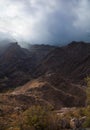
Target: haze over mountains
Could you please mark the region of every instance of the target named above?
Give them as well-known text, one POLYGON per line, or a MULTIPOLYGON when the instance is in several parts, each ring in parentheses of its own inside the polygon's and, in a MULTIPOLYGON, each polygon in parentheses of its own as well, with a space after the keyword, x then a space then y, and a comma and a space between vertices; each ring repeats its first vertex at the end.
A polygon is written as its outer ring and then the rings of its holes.
POLYGON ((53 106, 57 109, 58 109, 62 106, 72 107, 73 106, 84 106, 86 97, 84 88, 85 84, 84 80, 89 74, 90 76, 90 45, 89 43, 79 42, 73 42, 67 45, 62 47, 46 45, 32 45, 28 46, 28 49, 24 48, 22 48, 17 42, 15 43, 10 43, 6 46, 0 47, 0 92, 7 92, 12 91, 5 98, 6 102, 8 102, 8 98, 12 95, 11 103, 15 101, 17 105, 21 105, 25 104, 25 106, 31 105, 34 104, 48 104, 53 106))

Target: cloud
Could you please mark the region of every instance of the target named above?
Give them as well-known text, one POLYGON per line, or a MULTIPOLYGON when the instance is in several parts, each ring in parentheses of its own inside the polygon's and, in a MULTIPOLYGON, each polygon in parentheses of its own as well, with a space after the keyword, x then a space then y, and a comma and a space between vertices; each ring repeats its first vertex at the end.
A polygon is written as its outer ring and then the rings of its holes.
POLYGON ((83 40, 90 41, 90 36, 89 38, 88 34, 90 31, 90 7, 89 9, 90 1, 88 0, 41 0, 6 0, 0 0, 0 36, 1 40, 3 35, 3 38, 8 37, 11 39, 15 39, 19 41, 20 42, 39 43, 53 43, 51 44, 58 43, 65 43, 74 40, 83 40))

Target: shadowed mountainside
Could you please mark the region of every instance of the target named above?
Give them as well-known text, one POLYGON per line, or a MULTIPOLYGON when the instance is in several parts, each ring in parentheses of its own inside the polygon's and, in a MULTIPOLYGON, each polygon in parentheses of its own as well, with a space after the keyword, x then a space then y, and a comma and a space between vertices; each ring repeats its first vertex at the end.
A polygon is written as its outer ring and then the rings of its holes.
POLYGON ((0 55, 0 85, 1 83, 0 87, 0 91, 6 90, 10 88, 16 87, 20 85, 22 85, 28 81, 32 79, 32 74, 34 71, 34 70, 36 67, 42 60, 51 50, 55 48, 56 47, 52 46, 46 45, 44 50, 43 48, 45 47, 43 45, 39 46, 40 45, 35 46, 35 45, 30 47, 29 49, 26 49, 19 46, 18 43, 11 43, 6 46, 4 46, 0 47, 0 50, 2 50, 2 53, 0 55))
POLYGON ((47 55, 47 56, 43 61, 37 68, 35 72, 35 77, 37 74, 37 77, 43 75, 53 73, 58 73, 64 77, 69 79, 73 79, 71 80, 79 82, 83 81, 86 76, 90 74, 90 44, 87 44, 83 42, 73 42, 68 45, 64 47, 58 47, 47 55))
POLYGON ((12 106, 14 102, 15 103, 17 107, 23 105, 23 104, 27 107, 35 104, 48 105, 52 106, 56 109, 58 109, 63 106, 69 107, 78 106, 84 106, 85 104, 86 97, 84 83, 84 78, 88 75, 90 74, 90 44, 82 42, 73 42, 69 44, 69 45, 61 47, 57 47, 46 45, 33 45, 31 46, 27 49, 21 47, 16 43, 9 44, 5 49, 0 55, 0 92, 3 92, 7 90, 11 90, 5 95, 0 94, 2 98, 5 96, 4 100, 5 99, 8 105, 8 103, 12 106), (8 97, 13 97, 11 98, 11 102, 8 102, 8 97))

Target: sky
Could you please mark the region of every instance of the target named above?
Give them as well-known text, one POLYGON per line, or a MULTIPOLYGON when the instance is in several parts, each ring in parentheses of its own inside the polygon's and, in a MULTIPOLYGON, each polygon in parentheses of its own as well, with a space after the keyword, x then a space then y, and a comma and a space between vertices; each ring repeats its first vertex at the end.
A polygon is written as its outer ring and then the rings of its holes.
POLYGON ((75 40, 78 41, 90 41, 90 0, 0 0, 0 39, 1 41, 5 39, 10 39, 14 41, 17 41, 24 44, 28 43, 35 44, 63 44, 68 43, 75 40))

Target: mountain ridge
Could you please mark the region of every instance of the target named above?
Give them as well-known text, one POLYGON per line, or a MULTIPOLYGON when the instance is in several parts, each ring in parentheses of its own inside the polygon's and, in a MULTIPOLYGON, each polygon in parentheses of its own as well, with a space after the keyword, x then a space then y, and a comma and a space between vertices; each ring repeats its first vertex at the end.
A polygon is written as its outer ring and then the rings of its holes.
POLYGON ((90 44, 89 44, 82 42, 73 42, 69 44, 70 45, 60 47, 44 45, 34 45, 27 49, 23 48, 16 43, 11 44, 4 52, 0 57, 0 92, 6 92, 6 99, 8 103, 8 99, 11 95, 12 99, 12 100, 14 104, 14 98, 16 104, 20 103, 20 105, 26 104, 24 105, 27 107, 35 104, 48 105, 52 106, 56 109, 60 109, 62 107, 70 107, 77 106, 75 107, 85 106, 86 101, 85 84, 84 78, 86 78, 86 76, 90 74, 90 44))

